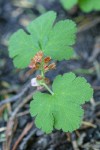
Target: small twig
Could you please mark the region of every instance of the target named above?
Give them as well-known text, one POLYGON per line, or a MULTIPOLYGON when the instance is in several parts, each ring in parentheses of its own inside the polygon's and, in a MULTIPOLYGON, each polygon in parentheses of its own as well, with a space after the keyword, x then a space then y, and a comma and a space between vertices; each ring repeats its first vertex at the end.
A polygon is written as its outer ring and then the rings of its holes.
POLYGON ((22 97, 25 93, 26 91, 27 93, 27 91, 31 85, 29 82, 26 86, 25 84, 25 86, 21 92, 14 96, 13 97, 2 100, 1 99, 0 106, 1 106, 7 103, 10 103, 15 101, 22 97))
POLYGON ((90 122, 82 121, 82 123, 83 125, 91 127, 96 128, 97 126, 90 122))
POLYGON ((92 97, 90 101, 90 102, 93 108, 94 110, 95 108, 96 102, 95 101, 92 97))
POLYGON ((100 101, 96 102, 95 106, 96 106, 100 105, 100 101))
POLYGON ((27 144, 28 142, 31 138, 36 132, 38 129, 36 128, 34 129, 32 129, 30 133, 29 131, 29 134, 24 137, 22 143, 20 144, 20 148, 21 150, 26 149, 27 144))
POLYGON ((97 75, 97 76, 100 81, 100 63, 99 65, 98 61, 95 60, 94 63, 93 62, 97 75))
POLYGON ((80 137, 80 134, 78 130, 75 130, 75 132, 78 138, 80 137))
POLYGON ((4 111, 7 107, 6 103, 5 105, 3 105, 0 109, 0 117, 1 117, 4 111))
POLYGON ((5 148, 6 146, 5 150, 7 149, 8 150, 10 149, 10 147, 13 135, 13 129, 15 125, 16 117, 17 114, 22 107, 28 102, 29 102, 33 95, 33 93, 36 91, 32 92, 20 103, 12 113, 10 118, 9 119, 7 124, 6 137, 6 141, 5 148))
POLYGON ((0 132, 2 132, 6 130, 6 127, 1 127, 0 130, 0 132))
POLYGON ((97 38, 96 36, 95 43, 93 49, 93 51, 89 59, 87 60, 90 62, 94 62, 99 54, 100 54, 100 36, 98 36, 97 38))
POLYGON ((23 138, 29 131, 32 127, 33 126, 33 122, 29 123, 28 123, 21 134, 18 139, 15 143, 12 149, 12 150, 16 150, 19 144, 23 138))
POLYGON ((17 94, 18 90, 18 86, 12 86, 11 88, 2 90, 0 91, 0 95, 4 95, 12 92, 16 92, 17 94))
POLYGON ((74 132, 72 135, 71 133, 71 140, 72 138, 71 142, 72 140, 72 145, 74 150, 79 150, 78 145, 76 140, 76 136, 74 132))
POLYGON ((34 90, 36 91, 30 93, 22 102, 22 103, 19 104, 16 109, 12 112, 11 117, 12 119, 15 118, 18 112, 25 104, 29 102, 33 95, 33 93, 34 93, 38 90, 34 90))
POLYGON ((100 86, 93 86, 93 89, 96 90, 100 90, 100 86))
POLYGON ((71 139, 71 135, 68 131, 68 133, 66 133, 67 138, 67 142, 68 140, 70 143, 71 139))
POLYGON ((88 22, 78 27, 78 33, 85 31, 93 27, 97 24, 100 23, 100 17, 96 18, 94 21, 94 19, 92 20, 88 20, 88 22))
POLYGON ((29 110, 26 110, 26 111, 19 113, 18 113, 16 117, 19 117, 29 114, 29 110))

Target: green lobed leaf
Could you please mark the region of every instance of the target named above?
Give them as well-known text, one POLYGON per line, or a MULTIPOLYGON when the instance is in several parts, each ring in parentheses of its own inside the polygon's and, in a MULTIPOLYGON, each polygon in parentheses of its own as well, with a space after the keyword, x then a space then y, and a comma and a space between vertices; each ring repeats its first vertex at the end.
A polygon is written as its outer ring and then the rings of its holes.
POLYGON ((14 65, 18 68, 24 68, 29 66, 30 61, 38 51, 42 50, 46 56, 51 56, 53 60, 54 59, 60 60, 65 59, 69 59, 73 54, 73 50, 71 46, 74 44, 75 40, 76 26, 74 22, 69 20, 61 21, 60 21, 53 26, 54 22, 56 18, 56 13, 53 11, 49 11, 31 22, 26 28, 28 32, 27 34, 24 30, 20 29, 11 36, 9 43, 9 54, 11 58, 13 58, 14 65))
POLYGON ((57 23, 56 24, 53 28, 49 36, 49 39, 47 44, 45 48, 45 54, 51 56, 53 59, 57 60, 70 59, 72 57, 73 53, 73 48, 70 46, 74 44, 76 35, 75 36, 76 30, 76 25, 73 21, 69 20, 64 20, 66 21, 60 21, 57 23))
POLYGON ((100 0, 60 0, 60 1, 62 5, 66 10, 70 10, 70 9, 74 7, 72 6, 76 6, 74 5, 78 4, 81 10, 87 13, 93 10, 97 10, 95 11, 100 10, 100 0))
POLYGON ((54 94, 54 95, 47 94, 38 92, 34 95, 34 99, 30 104, 30 112, 32 116, 36 116, 35 122, 37 127, 43 130, 44 132, 49 133, 55 128, 56 129, 61 129, 65 132, 71 132, 79 127, 81 123, 83 114, 83 109, 82 111, 81 105, 85 103, 85 101, 89 101, 93 94, 93 90, 83 77, 76 77, 74 73, 68 73, 61 76, 62 75, 57 76, 53 83, 52 87, 54 94))
POLYGON ((78 3, 78 0, 60 0, 61 3, 65 9, 70 10, 74 5, 78 3))
POLYGON ((100 0, 79 0, 79 5, 81 9, 85 12, 89 12, 93 10, 100 10, 100 0))
POLYGON ((27 29, 30 34, 28 34, 23 30, 21 29, 14 33, 11 37, 9 43, 9 53, 10 57, 14 59, 14 65, 18 68, 23 68, 28 67, 29 64, 31 59, 36 53, 42 49, 43 44, 42 44, 44 39, 44 43, 47 39, 47 36, 52 27, 54 21, 56 17, 56 13, 52 11, 49 12, 39 17, 32 22, 28 25, 27 29))

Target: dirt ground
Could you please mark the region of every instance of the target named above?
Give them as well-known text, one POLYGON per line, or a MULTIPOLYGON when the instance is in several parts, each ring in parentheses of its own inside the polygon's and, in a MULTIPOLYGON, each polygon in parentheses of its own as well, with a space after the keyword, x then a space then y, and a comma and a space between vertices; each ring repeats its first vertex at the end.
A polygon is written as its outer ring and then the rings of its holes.
POLYGON ((27 1, 29 0, 0 0, 0 150, 100 150, 100 12, 92 12, 87 14, 82 12, 76 7, 69 12, 63 9, 60 3, 56 0, 37 0, 34 4, 27 1), (67 61, 64 60, 60 62, 57 62, 57 69, 52 71, 48 72, 46 76, 50 78, 52 84, 53 79, 59 74, 63 74, 67 72, 72 71, 77 75, 84 76, 87 80, 92 86, 94 90, 94 95, 90 102, 85 104, 83 107, 85 111, 83 121, 81 127, 77 130, 70 134, 55 130, 51 134, 47 134, 47 135, 40 130, 35 127, 34 120, 29 113, 29 104, 32 98, 33 93, 37 89, 30 86, 30 79, 38 73, 36 72, 32 75, 27 75, 28 69, 21 70, 14 68, 12 60, 9 58, 8 49, 8 40, 11 34, 16 31, 20 28, 25 28, 29 23, 31 21, 43 13, 50 10, 53 10, 57 12, 57 20, 64 19, 72 19, 77 23, 78 29, 76 44, 74 45, 75 53, 74 57, 71 60, 67 61))

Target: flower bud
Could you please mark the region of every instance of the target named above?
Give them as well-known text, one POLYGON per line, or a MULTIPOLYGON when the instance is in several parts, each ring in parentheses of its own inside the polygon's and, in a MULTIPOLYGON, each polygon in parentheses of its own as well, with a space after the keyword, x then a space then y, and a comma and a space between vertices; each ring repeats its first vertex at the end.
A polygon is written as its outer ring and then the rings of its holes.
POLYGON ((35 55, 34 60, 37 64, 37 62, 41 63, 43 57, 43 53, 44 52, 40 51, 35 55))
POLYGON ((42 62, 43 54, 43 53, 44 52, 40 51, 31 59, 30 65, 29 63, 29 68, 36 69, 36 70, 39 69, 39 64, 37 64, 42 62))
POLYGON ((38 80, 42 80, 44 78, 40 75, 37 75, 36 79, 38 80))
POLYGON ((56 64, 54 63, 51 64, 47 67, 51 70, 56 68, 56 64))
POLYGON ((44 68, 45 71, 48 71, 49 69, 47 65, 45 65, 44 68))
POLYGON ((51 59, 51 57, 45 57, 44 59, 44 63, 49 63, 51 59))
POLYGON ((44 80, 46 84, 49 84, 50 82, 51 81, 47 78, 44 79, 44 80))

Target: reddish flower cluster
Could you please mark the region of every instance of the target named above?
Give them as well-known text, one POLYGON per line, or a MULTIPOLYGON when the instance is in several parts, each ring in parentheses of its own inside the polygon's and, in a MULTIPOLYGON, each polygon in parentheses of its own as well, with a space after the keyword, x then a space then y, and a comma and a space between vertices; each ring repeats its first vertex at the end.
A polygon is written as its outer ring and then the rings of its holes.
POLYGON ((43 52, 41 51, 39 51, 31 60, 29 67, 30 68, 35 70, 39 69, 39 65, 42 61, 43 56, 43 52))
POLYGON ((40 80, 42 80, 47 84, 51 83, 49 82, 51 81, 47 78, 45 77, 44 79, 41 75, 37 75, 36 79, 39 81, 40 80))
POLYGON ((47 64, 52 60, 50 59, 52 58, 48 57, 43 58, 43 56, 44 56, 42 51, 39 51, 31 60, 29 67, 30 68, 35 71, 36 70, 38 70, 41 66, 42 61, 44 63, 43 66, 45 72, 49 71, 50 70, 57 68, 56 67, 55 63, 53 63, 49 65, 47 64))

